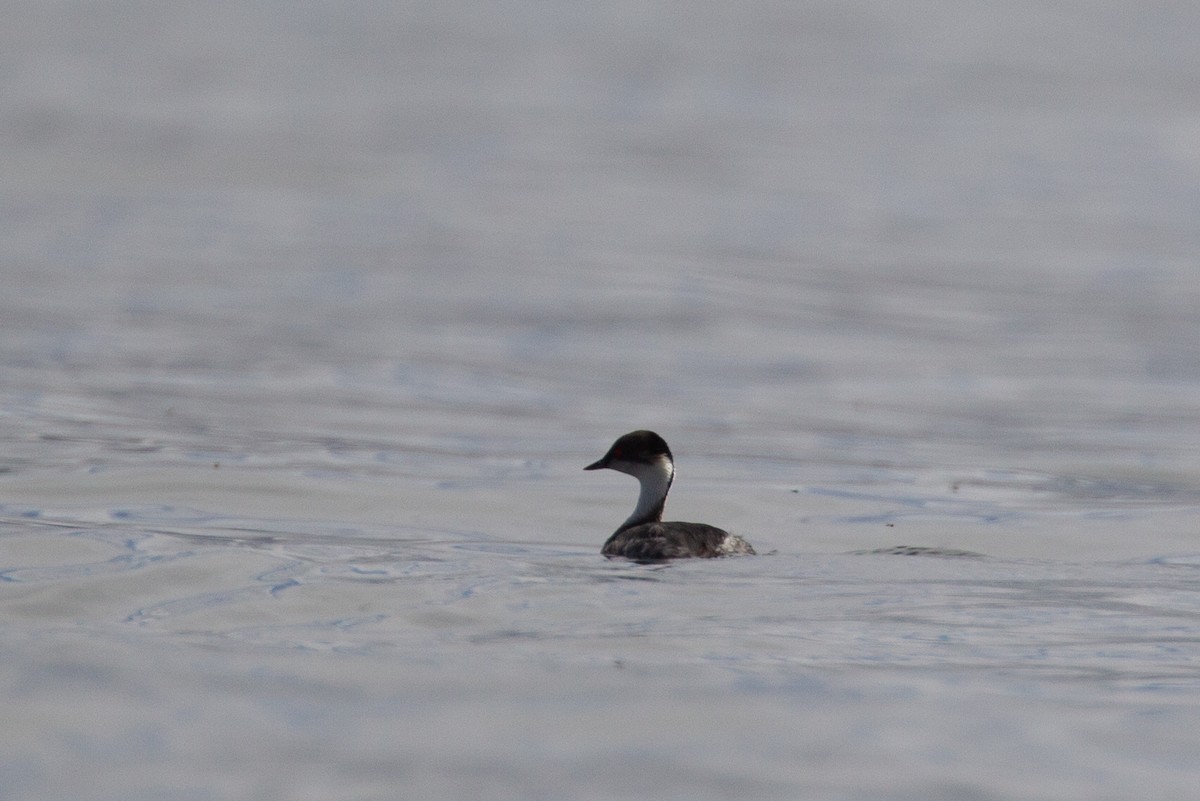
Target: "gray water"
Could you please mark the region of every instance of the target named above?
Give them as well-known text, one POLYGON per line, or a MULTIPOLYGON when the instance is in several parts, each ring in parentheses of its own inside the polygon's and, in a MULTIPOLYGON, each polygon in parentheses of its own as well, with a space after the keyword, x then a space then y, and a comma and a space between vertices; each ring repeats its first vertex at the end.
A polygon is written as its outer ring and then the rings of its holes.
POLYGON ((0 799, 1195 799, 1200 780, 1200 14, 1196 3, 775 3, 702 4, 37 2, 5 2, 0 37, 0 624, 0 799), (646 426, 666 436, 680 466, 667 516, 719 524, 746 536, 762 556, 650 566, 601 559, 598 546, 632 508, 637 486, 624 475, 581 472, 621 433, 646 426), (861 553, 904 545, 943 554, 861 553))

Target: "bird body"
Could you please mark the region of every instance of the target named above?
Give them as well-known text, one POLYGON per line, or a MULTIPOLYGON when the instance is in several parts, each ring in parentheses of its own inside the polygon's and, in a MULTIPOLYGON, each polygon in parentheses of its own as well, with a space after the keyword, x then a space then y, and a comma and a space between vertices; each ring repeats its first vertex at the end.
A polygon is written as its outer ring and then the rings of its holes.
POLYGON ((707 558, 737 554, 755 554, 754 549, 743 539, 711 525, 685 522, 662 522, 666 498, 675 475, 674 460, 666 443, 657 433, 640 429, 618 438, 603 458, 587 466, 584 470, 612 469, 638 478, 640 490, 635 510, 604 544, 600 552, 607 557, 623 557, 639 561, 655 561, 678 558, 695 557, 707 558))

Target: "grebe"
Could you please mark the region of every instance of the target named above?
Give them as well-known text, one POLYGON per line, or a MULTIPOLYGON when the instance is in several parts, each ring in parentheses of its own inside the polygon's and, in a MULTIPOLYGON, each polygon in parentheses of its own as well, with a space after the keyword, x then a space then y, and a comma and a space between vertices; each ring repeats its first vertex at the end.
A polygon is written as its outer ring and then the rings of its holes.
POLYGON ((604 457, 583 469, 592 470, 607 468, 631 475, 640 481, 640 493, 634 512, 603 545, 601 553, 608 557, 623 557, 639 561, 652 561, 688 557, 716 557, 737 554, 755 554, 754 549, 744 540, 721 529, 705 524, 682 522, 661 522, 666 498, 674 477, 674 462, 666 442, 656 433, 646 430, 638 430, 622 436, 616 440, 604 457))

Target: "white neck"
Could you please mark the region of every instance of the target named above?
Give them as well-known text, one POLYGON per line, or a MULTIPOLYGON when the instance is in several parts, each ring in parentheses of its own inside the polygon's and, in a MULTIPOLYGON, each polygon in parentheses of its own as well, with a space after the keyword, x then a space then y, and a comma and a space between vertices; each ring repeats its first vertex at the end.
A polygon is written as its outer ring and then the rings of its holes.
POLYGON ((627 471, 640 481, 640 493, 634 512, 622 525, 621 529, 644 523, 661 521, 666 498, 673 480, 674 468, 671 460, 665 457, 661 457, 652 464, 639 464, 627 471))

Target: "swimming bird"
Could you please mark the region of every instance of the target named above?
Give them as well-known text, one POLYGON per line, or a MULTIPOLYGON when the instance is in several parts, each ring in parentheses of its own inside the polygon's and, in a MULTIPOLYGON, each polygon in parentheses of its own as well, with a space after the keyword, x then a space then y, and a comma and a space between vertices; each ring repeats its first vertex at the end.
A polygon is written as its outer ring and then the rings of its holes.
POLYGON ((636 477, 640 484, 640 492, 635 510, 604 544, 600 552, 607 557, 623 557, 639 561, 653 561, 689 557, 714 557, 738 554, 755 554, 754 549, 743 539, 719 528, 704 524, 684 522, 661 522, 665 503, 675 472, 673 457, 665 441, 656 432, 639 430, 623 435, 615 441, 603 458, 587 466, 584 470, 611 469, 636 477))

